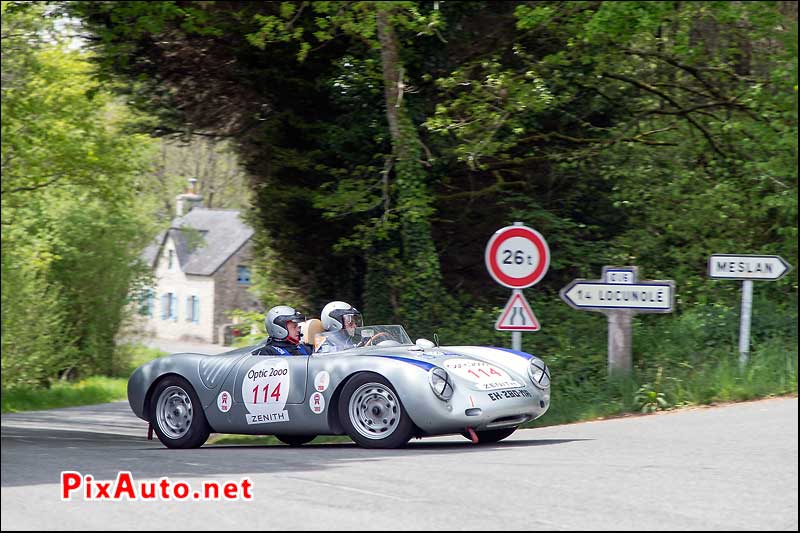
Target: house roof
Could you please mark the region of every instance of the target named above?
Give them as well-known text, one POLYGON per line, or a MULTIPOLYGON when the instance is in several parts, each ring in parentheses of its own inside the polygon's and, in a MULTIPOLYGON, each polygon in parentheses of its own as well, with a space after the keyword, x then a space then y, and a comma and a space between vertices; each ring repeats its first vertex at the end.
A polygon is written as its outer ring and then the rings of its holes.
POLYGON ((169 229, 159 234, 155 241, 144 250, 143 258, 151 267, 155 267, 156 260, 167 238, 171 237, 175 242, 178 259, 182 269, 186 274, 199 275, 211 275, 244 244, 251 238, 254 232, 241 218, 239 210, 211 209, 195 207, 186 214, 173 220, 169 229))

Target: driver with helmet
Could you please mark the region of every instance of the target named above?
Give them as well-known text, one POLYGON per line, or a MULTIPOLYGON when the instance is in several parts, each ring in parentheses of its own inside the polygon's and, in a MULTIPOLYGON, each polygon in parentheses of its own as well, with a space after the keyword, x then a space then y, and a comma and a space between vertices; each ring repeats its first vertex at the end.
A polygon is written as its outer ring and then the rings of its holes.
POLYGON ((300 323, 305 321, 305 317, 292 307, 282 305, 271 308, 268 312, 265 319, 265 326, 269 337, 265 343, 253 351, 253 355, 310 355, 313 350, 311 346, 301 341, 300 323))
MULTIPOLYGON (((355 308, 346 302, 340 301, 332 301, 324 307, 321 314, 321 318, 323 329, 327 332, 332 332, 336 338, 335 342, 339 350, 354 347, 361 345, 355 339, 356 328, 363 327, 363 319, 361 313, 355 308)), ((326 340, 319 349, 319 351, 330 351, 331 345, 330 340, 326 340)))
POLYGON ((371 345, 373 340, 388 335, 384 332, 367 338, 356 339, 357 328, 363 327, 363 319, 361 313, 354 307, 344 301, 332 301, 323 308, 321 315, 322 327, 332 335, 326 335, 326 340, 318 347, 317 352, 327 352, 371 345))

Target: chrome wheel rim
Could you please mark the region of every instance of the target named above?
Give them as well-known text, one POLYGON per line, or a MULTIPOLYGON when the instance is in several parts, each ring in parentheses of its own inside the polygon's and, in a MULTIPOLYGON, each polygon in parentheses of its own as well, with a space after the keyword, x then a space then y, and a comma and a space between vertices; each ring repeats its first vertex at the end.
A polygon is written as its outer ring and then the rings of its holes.
POLYGON ((187 434, 190 428, 193 417, 193 409, 191 400, 187 392, 179 386, 169 386, 160 395, 158 399, 156 411, 157 424, 164 435, 171 439, 179 439, 187 434))
POLYGON ((368 383, 360 387, 351 395, 349 405, 349 414, 351 423, 359 434, 369 439, 376 440, 384 439, 391 435, 398 427, 401 415, 400 403, 395 394, 389 387, 379 383, 368 383))

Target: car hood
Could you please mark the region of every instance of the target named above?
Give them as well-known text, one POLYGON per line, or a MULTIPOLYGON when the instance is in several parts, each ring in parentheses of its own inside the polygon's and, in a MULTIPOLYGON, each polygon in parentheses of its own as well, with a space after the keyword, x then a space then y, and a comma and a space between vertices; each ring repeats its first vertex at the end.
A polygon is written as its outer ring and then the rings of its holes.
POLYGON ((489 366, 475 364, 470 362, 484 363, 506 372, 509 376, 499 376, 504 379, 509 377, 521 385, 527 382, 527 373, 531 359, 539 359, 530 353, 495 347, 467 346, 444 346, 422 349, 415 346, 399 346, 395 347, 350 350, 338 353, 362 357, 383 357, 408 362, 428 369, 435 366, 447 369, 449 373, 468 379, 469 366, 473 365, 478 372, 481 367, 491 370, 489 366))

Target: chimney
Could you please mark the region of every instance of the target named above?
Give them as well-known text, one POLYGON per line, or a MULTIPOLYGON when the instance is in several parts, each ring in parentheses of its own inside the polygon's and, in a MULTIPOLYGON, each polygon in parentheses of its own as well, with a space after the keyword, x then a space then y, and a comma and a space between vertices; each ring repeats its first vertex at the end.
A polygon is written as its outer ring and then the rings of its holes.
POLYGON ((185 212, 188 213, 193 208, 202 205, 203 198, 197 191, 197 178, 188 178, 188 186, 186 192, 181 194, 176 197, 176 216, 179 217, 183 216, 185 212))

